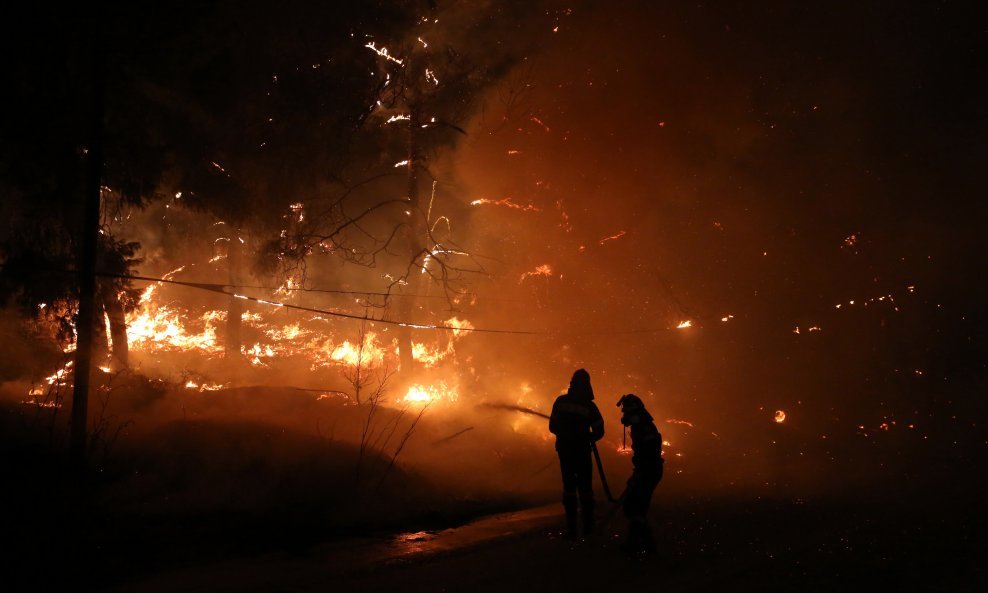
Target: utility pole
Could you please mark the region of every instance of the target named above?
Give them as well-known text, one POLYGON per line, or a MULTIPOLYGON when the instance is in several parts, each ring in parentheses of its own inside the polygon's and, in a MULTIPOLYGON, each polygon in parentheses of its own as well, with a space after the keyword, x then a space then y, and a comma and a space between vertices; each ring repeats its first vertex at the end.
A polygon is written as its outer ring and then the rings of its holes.
POLYGON ((80 469, 85 466, 87 445, 88 401, 92 361, 92 349, 95 320, 95 273, 98 244, 103 156, 104 81, 101 30, 93 31, 92 66, 91 80, 93 87, 89 122, 86 175, 83 197, 84 201, 81 242, 77 263, 79 278, 79 312, 76 326, 77 334, 70 433, 70 455, 80 469))
MULTIPOLYGON (((424 248, 423 240, 425 225, 421 217, 422 213, 419 193, 418 164, 419 154, 418 137, 420 124, 418 106, 411 103, 409 110, 407 147, 407 178, 408 184, 407 197, 409 206, 410 218, 407 234, 409 255, 416 259, 424 248)), ((411 323, 416 317, 414 313, 416 301, 415 297, 421 284, 421 269, 410 269, 407 285, 409 292, 399 303, 398 309, 401 321, 411 323)), ((402 375, 407 379, 413 370, 414 364, 412 353, 412 331, 410 327, 400 325, 398 332, 399 363, 402 375)))

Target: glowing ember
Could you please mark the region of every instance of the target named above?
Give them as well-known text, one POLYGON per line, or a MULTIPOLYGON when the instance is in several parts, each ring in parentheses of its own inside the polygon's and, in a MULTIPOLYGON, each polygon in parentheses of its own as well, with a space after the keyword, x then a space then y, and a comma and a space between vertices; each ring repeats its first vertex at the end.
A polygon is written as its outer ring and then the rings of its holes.
POLYGON ((188 380, 184 386, 187 389, 201 392, 206 391, 216 391, 224 388, 226 385, 215 383, 205 383, 199 384, 192 380, 188 380))
POLYGON ((667 419, 666 422, 672 424, 678 424, 687 426, 693 429, 694 425, 692 422, 683 420, 673 419, 667 419))
MULTIPOLYGON (((68 376, 75 361, 68 360, 65 365, 54 373, 43 380, 50 388, 58 389, 60 387, 68 385, 68 376)), ((34 386, 27 394, 36 397, 45 395, 45 390, 38 386, 34 386)))
POLYGON ((537 117, 533 116, 529 120, 537 124, 543 128, 546 132, 550 132, 551 131, 549 127, 541 120, 537 117))
POLYGON ((532 204, 524 205, 516 203, 510 198, 505 198, 498 200, 494 200, 483 198, 471 201, 470 205, 474 206, 485 205, 489 205, 502 206, 507 208, 520 210, 523 211, 531 211, 538 212, 542 210, 532 204))
POLYGON ((786 419, 786 413, 782 410, 777 410, 774 415, 774 421, 777 423, 783 423, 786 419))
POLYGON ((384 47, 378 48, 374 42, 370 42, 365 45, 366 48, 370 49, 376 53, 380 56, 399 65, 403 65, 403 61, 394 57, 389 53, 388 49, 384 47))
POLYGON ((677 329, 681 329, 688 328, 692 327, 692 321, 690 320, 684 320, 677 325, 677 329))
POLYGON ((547 264, 542 265, 538 266, 533 270, 522 274, 519 280, 519 284, 523 282, 526 278, 534 276, 543 276, 548 277, 552 274, 552 270, 551 266, 547 264))
POLYGON ((599 245, 604 245, 606 242, 620 238, 626 235, 626 231, 622 230, 617 233, 613 235, 605 237, 599 240, 599 245))

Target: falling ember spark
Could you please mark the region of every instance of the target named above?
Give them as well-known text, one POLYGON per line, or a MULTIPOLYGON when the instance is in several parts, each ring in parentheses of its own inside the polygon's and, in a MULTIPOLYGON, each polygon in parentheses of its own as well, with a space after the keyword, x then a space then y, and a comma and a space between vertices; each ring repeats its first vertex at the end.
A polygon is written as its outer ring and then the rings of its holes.
POLYGON ((733 318, 734 316, 730 314, 726 316, 721 318, 722 323, 723 322, 726 322, 733 318))
POLYGON ((254 300, 257 300, 255 301, 260 303, 278 307, 284 307, 283 303, 264 300, 259 298, 254 300))
POLYGON ((520 154, 521 151, 514 149, 510 149, 506 151, 508 155, 515 155, 520 154))
POLYGON ((533 116, 529 118, 531 119, 530 120, 535 123, 542 127, 546 132, 550 132, 551 131, 549 127, 538 118, 538 117, 533 116))
POLYGON ((25 404, 32 405, 42 408, 58 409, 62 407, 62 403, 57 401, 22 400, 21 403, 25 404))
POLYGON ((547 277, 551 276, 552 272, 551 266, 548 264, 545 264, 538 266, 532 271, 526 272, 522 274, 519 280, 520 285, 526 278, 534 276, 543 276, 547 277))
POLYGON ((224 388, 226 385, 215 383, 207 383, 199 384, 192 380, 188 380, 184 386, 187 389, 201 392, 208 391, 217 391, 224 388))
POLYGON ((542 210, 532 204, 524 205, 516 203, 510 198, 504 198, 499 200, 483 199, 477 199, 470 202, 470 206, 489 205, 502 206, 507 208, 520 210, 523 211, 532 211, 537 212, 542 210))
POLYGON ((810 332, 821 331, 822 328, 818 326, 812 326, 808 328, 809 333, 810 332))
POLYGON ((389 53, 388 49, 384 47, 378 48, 374 42, 369 42, 363 47, 370 49, 379 55, 387 60, 397 63, 399 65, 403 65, 403 61, 394 57, 389 53))
POLYGON ((400 114, 398 115, 393 115, 384 123, 389 124, 398 121, 406 121, 411 119, 409 115, 400 114))
POLYGON ((694 424, 691 422, 683 420, 671 419, 667 419, 666 422, 672 424, 678 424, 687 426, 691 428, 694 428, 694 424))
MULTIPOLYGON (((167 280, 171 279, 180 272, 184 271, 187 266, 181 266, 163 275, 161 279, 167 280)), ((226 224, 224 223, 217 223, 220 224, 226 224)))
POLYGON ((617 233, 611 236, 605 237, 599 240, 599 244, 602 245, 608 241, 617 239, 626 235, 626 231, 622 230, 617 233))
POLYGON ((428 47, 428 43, 424 41, 421 37, 418 37, 417 40, 422 44, 423 48, 427 48, 428 47))
POLYGON ((782 410, 777 410, 774 414, 774 421, 777 423, 783 423, 786 419, 786 413, 782 410))
POLYGON ((677 329, 683 329, 692 327, 692 321, 690 320, 684 320, 677 325, 677 329))
POLYGON ((408 165, 410 161, 408 160, 404 160, 395 163, 394 167, 397 168, 408 165))
POLYGON ((432 82, 436 85, 440 84, 434 72, 430 69, 425 69, 425 76, 426 80, 432 82))

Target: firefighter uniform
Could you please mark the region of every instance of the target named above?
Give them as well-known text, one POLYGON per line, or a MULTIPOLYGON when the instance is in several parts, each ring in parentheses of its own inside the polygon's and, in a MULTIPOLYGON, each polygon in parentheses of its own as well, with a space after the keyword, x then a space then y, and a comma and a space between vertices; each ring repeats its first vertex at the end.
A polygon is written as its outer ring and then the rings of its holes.
POLYGON ((647 520, 647 515, 652 495, 663 475, 664 461, 662 457, 662 437, 640 399, 633 395, 628 395, 621 398, 623 412, 622 423, 630 427, 633 456, 633 473, 628 482, 623 503, 623 510, 629 522, 628 537, 624 545, 625 550, 634 553, 651 552, 654 548, 653 536, 647 520))
POLYGON ((594 396, 589 388, 589 375, 586 377, 586 390, 571 388, 569 392, 557 398, 550 414, 549 431, 556 435, 556 450, 559 457, 563 484, 563 503, 567 519, 567 536, 574 537, 576 533, 578 507, 582 512, 584 533, 591 531, 594 525, 594 499, 592 485, 592 444, 604 436, 603 419, 599 410, 592 400, 594 396))

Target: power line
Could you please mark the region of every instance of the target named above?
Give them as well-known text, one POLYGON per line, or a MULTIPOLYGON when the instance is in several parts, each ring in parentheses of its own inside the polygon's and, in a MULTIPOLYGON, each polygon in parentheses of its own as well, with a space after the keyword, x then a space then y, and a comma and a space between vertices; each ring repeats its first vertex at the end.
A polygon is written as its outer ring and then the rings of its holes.
MULTIPOLYGON (((100 277, 163 283, 171 284, 193 288, 272 306, 361 321, 366 321, 416 329, 441 330, 481 333, 518 335, 567 336, 571 337, 660 333, 679 329, 674 327, 625 329, 615 328, 599 330, 569 331, 565 330, 551 331, 519 330, 457 327, 441 324, 420 324, 358 315, 337 311, 308 307, 242 295, 228 291, 227 288, 260 288, 275 290, 268 287, 259 287, 211 283, 192 282, 138 275, 118 274, 97 271, 95 275, 100 277)), ((75 274, 73 270, 52 270, 57 273, 75 274)), ((357 294, 373 294, 360 292, 353 291, 357 294)))
POLYGON ((303 306, 257 298, 230 292, 225 289, 233 286, 224 284, 190 282, 145 276, 97 272, 96 276, 122 279, 166 283, 194 288, 272 306, 321 314, 355 320, 386 324, 417 329, 458 331, 480 333, 524 335, 566 335, 570 336, 591 335, 612 335, 670 332, 675 328, 633 329, 614 329, 598 331, 548 331, 518 330, 466 327, 458 327, 442 324, 421 324, 378 318, 303 306))
POLYGON ((544 335, 548 332, 520 330, 457 327, 443 324, 420 324, 358 315, 336 311, 315 308, 268 300, 230 292, 226 290, 230 285, 220 284, 191 282, 144 276, 97 272, 97 276, 122 279, 166 283, 194 288, 272 306, 321 314, 355 320, 386 324, 417 329, 444 330, 452 330, 468 332, 529 335, 544 335))

